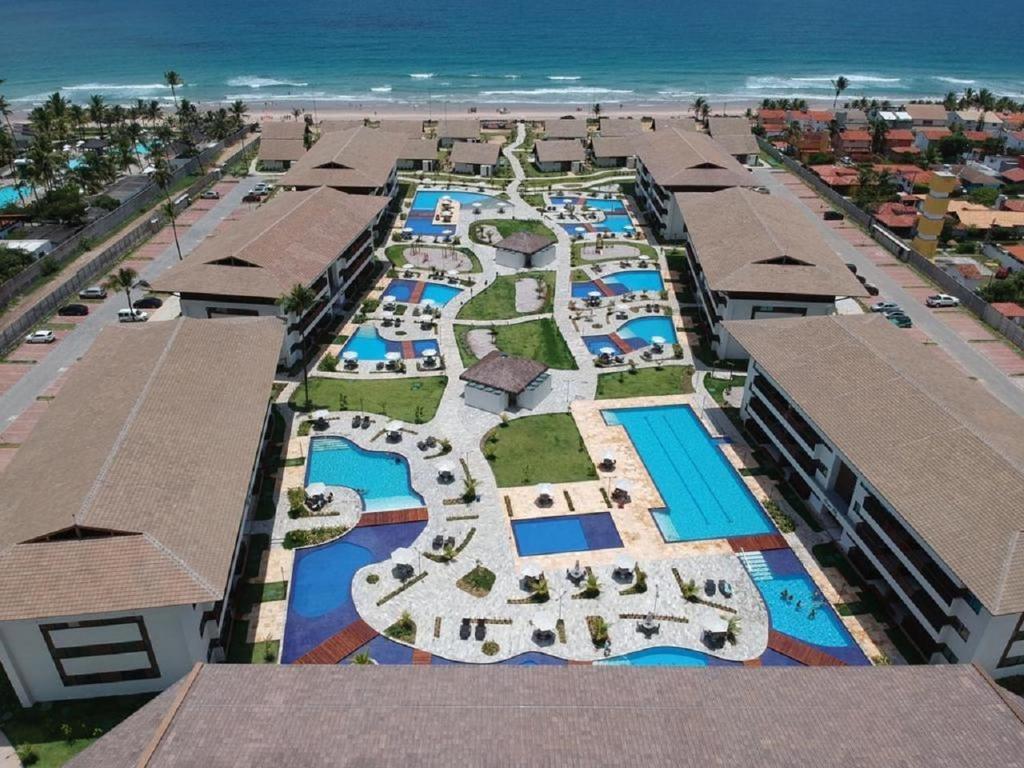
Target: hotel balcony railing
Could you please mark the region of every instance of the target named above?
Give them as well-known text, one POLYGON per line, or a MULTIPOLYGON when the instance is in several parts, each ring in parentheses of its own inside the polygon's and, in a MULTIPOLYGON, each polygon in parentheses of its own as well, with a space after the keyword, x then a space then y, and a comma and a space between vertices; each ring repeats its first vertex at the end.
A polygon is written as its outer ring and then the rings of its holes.
POLYGON ((791 458, 808 476, 813 477, 816 469, 816 463, 807 453, 805 448, 799 445, 787 432, 776 417, 768 409, 761 400, 755 397, 750 399, 748 407, 761 423, 763 429, 769 434, 784 448, 791 458))
POLYGON ((341 263, 346 263, 351 259, 358 256, 370 242, 372 238, 372 232, 368 229, 347 247, 340 257, 341 263))
POLYGON ((346 267, 340 275, 341 283, 344 286, 356 275, 363 269, 366 263, 372 259, 372 251, 367 251, 361 258, 346 267))
POLYGON ((801 441, 800 451, 812 456, 816 446, 821 443, 816 434, 801 427, 801 422, 794 419, 792 411, 785 407, 785 401, 781 404, 777 401, 773 401, 771 397, 757 386, 762 380, 759 376, 755 381, 752 391, 758 394, 763 403, 768 403, 774 408, 778 415, 772 414, 773 418, 784 423, 791 433, 801 441))
POLYGON ((792 405, 774 386, 770 384, 763 375, 756 378, 755 387, 760 390, 765 399, 777 410, 782 418, 792 427, 794 432, 803 440, 812 451, 823 441, 819 435, 795 409, 792 405))

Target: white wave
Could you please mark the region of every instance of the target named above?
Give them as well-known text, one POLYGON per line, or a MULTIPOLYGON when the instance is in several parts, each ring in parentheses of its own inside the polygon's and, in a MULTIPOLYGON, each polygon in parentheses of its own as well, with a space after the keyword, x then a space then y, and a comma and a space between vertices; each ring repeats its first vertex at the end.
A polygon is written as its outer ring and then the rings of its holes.
POLYGON ((412 73, 408 76, 413 79, 430 79, 435 77, 437 73, 412 73))
MULTIPOLYGON (((745 88, 752 91, 765 90, 779 90, 801 88, 806 88, 828 90, 834 90, 832 83, 838 76, 823 76, 783 77, 772 76, 758 77, 748 77, 745 82, 745 88)), ((847 75, 846 78, 851 85, 857 84, 864 85, 893 85, 901 83, 901 78, 886 77, 871 75, 847 75)))
MULTIPOLYGON (((366 103, 392 103, 397 100, 390 97, 373 94, 348 94, 330 93, 323 91, 304 91, 285 94, 266 94, 264 98, 269 102, 300 101, 309 101, 366 103)), ((227 94, 222 97, 222 101, 229 103, 239 99, 252 101, 252 94, 240 94, 227 94)))
POLYGON ((375 93, 388 93, 392 91, 392 86, 388 85, 373 87, 370 90, 375 93))
POLYGON ((517 74, 507 74, 503 75, 504 80, 505 79, 516 80, 520 79, 521 76, 517 74))
POLYGON ((303 82, 291 81, 257 76, 242 76, 229 79, 226 84, 232 87, 246 87, 254 89, 258 89, 266 87, 306 87, 310 84, 303 82))
POLYGON ((60 91, 65 92, 75 92, 86 91, 96 93, 121 92, 148 92, 170 90, 168 85, 161 83, 137 84, 118 84, 96 83, 87 83, 83 84, 61 86, 60 91))
POLYGON ((658 90, 658 95, 674 99, 690 97, 696 95, 696 92, 687 90, 658 90))
POLYGON ((550 75, 546 78, 551 81, 577 81, 583 78, 582 76, 556 75, 550 75))
POLYGON ((526 96, 549 95, 599 95, 632 94, 633 90, 612 89, 596 87, 566 87, 562 88, 544 88, 499 90, 481 91, 480 96, 526 96))
POLYGON ((965 79, 937 76, 933 79, 943 82, 955 85, 974 85, 977 81, 973 79, 965 79))

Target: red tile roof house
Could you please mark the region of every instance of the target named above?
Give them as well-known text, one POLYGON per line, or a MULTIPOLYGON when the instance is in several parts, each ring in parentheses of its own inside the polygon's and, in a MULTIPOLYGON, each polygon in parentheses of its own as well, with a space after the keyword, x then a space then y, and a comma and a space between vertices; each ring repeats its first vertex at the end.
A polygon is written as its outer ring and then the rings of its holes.
POLYGON ((915 137, 914 132, 909 129, 891 129, 886 134, 884 144, 886 151, 891 152, 898 148, 914 145, 915 137))
POLYGON ((838 165, 811 166, 810 170, 817 175, 829 186, 841 194, 848 195, 858 186, 859 169, 838 165))
POLYGON ((766 135, 771 136, 780 135, 784 133, 787 125, 786 118, 786 111, 782 110, 759 110, 757 118, 757 125, 765 130, 766 135))
POLYGON ((836 150, 838 154, 849 157, 853 160, 858 162, 870 160, 872 156, 872 142, 871 135, 868 131, 858 130, 848 130, 841 133, 836 140, 836 150))
POLYGON ((915 130, 914 144, 922 151, 927 151, 932 142, 937 142, 946 137, 951 136, 951 131, 947 128, 924 128, 915 130))
POLYGON ((794 142, 790 140, 790 145, 796 152, 802 161, 806 162, 810 158, 815 155, 830 155, 832 148, 830 135, 826 132, 808 132, 803 134, 794 142))
POLYGON ((1016 151, 1024 152, 1024 130, 1016 130, 1012 131, 1008 131, 1005 135, 1006 141, 1006 149, 1016 151))
POLYGON ((1017 325, 1024 326, 1024 307, 1018 304, 1011 302, 996 302, 990 306, 1004 316, 1011 320, 1017 325))
POLYGON ((889 202, 881 205, 874 215, 876 220, 895 234, 902 236, 910 236, 916 224, 918 212, 916 206, 898 202, 889 202))
POLYGON ((800 111, 791 110, 786 113, 786 124, 797 123, 802 131, 813 132, 817 132, 828 131, 830 123, 836 118, 832 112, 816 110, 800 111))
POLYGON ((1004 171, 1001 175, 1005 182, 1011 184, 1020 184, 1024 183, 1024 168, 1018 167, 1004 171))

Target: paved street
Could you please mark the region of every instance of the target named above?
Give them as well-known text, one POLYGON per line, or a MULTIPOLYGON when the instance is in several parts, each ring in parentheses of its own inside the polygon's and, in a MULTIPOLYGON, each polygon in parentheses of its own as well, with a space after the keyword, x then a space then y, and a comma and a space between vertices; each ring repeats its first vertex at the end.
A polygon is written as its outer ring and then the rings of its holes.
MULTIPOLYGON (((967 373, 984 383, 991 393, 1012 408, 1024 414, 1024 379, 1007 375, 1007 370, 1013 371, 1014 360, 1003 361, 1003 355, 985 353, 1001 353, 1005 345, 991 338, 991 333, 964 311, 936 311, 925 307, 923 298, 938 291, 892 256, 873 259, 869 256, 881 247, 867 242, 861 248, 822 219, 819 207, 824 204, 814 192, 789 173, 772 169, 758 169, 754 172, 760 182, 775 194, 801 204, 809 218, 845 261, 857 266, 858 272, 881 289, 879 298, 896 301, 912 320, 915 327, 911 332, 918 331, 933 341, 967 373), (973 335, 965 330, 970 325, 973 335)), ((867 240, 859 230, 855 233, 867 240)))

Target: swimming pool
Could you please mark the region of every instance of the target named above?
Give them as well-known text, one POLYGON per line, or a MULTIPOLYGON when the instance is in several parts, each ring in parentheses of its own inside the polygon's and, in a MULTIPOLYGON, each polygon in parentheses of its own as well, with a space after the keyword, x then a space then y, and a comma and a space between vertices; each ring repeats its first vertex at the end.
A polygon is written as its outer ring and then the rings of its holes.
POLYGON ((739 666, 740 662, 723 660, 696 650, 674 647, 661 646, 642 650, 605 660, 599 660, 594 664, 612 666, 675 666, 696 667, 719 666, 739 666))
POLYGON ((621 547, 622 542, 612 517, 607 511, 593 514, 562 516, 512 521, 512 527, 516 546, 520 557, 621 547))
POLYGON ((350 584, 354 575, 359 569, 373 561, 373 555, 367 548, 342 540, 311 552, 295 565, 291 588, 294 592, 291 609, 305 618, 317 618, 337 608, 346 598, 345 593, 337 588, 339 583, 350 584))
POLYGON ((422 357, 424 352, 429 349, 438 350, 439 346, 437 342, 432 340, 398 341, 387 340, 381 337, 377 329, 371 326, 362 326, 347 340, 342 349, 342 354, 346 351, 355 351, 361 361, 384 361, 388 352, 395 352, 401 354, 404 359, 412 359, 422 357))
POLYGON ((0 187, 0 209, 4 208, 11 205, 21 205, 23 197, 25 202, 28 202, 32 189, 25 185, 12 185, 8 186, 0 187))
POLYGON ((589 281, 572 282, 572 298, 587 298, 591 292, 596 291, 606 296, 614 296, 629 293, 658 293, 664 289, 664 284, 658 269, 643 269, 622 271, 589 281))
POLYGON ((554 196, 550 198, 551 205, 562 206, 570 203, 576 206, 577 210, 588 208, 599 210, 606 214, 602 222, 560 222, 563 229, 572 235, 579 234, 576 227, 582 227, 589 233, 601 232, 621 235, 634 232, 634 226, 623 201, 616 199, 604 199, 578 196, 574 197, 554 196))
POLYGON ((411 229, 414 234, 438 236, 448 231, 454 233, 458 221, 437 225, 433 224, 434 213, 442 197, 446 196, 457 202, 463 207, 472 208, 473 203, 480 203, 483 210, 495 208, 504 201, 493 196, 477 193, 446 190, 418 190, 413 199, 411 208, 403 227, 411 229))
POLYGON ((607 334, 584 336, 583 339, 589 351, 597 356, 603 348, 609 347, 624 353, 632 352, 652 344, 652 339, 657 336, 664 339, 666 345, 674 345, 677 340, 673 324, 670 318, 663 316, 649 316, 630 320, 618 328, 614 334, 607 334))
POLYGON ((433 282, 419 281, 400 279, 393 279, 382 295, 393 296, 398 302, 419 304, 429 301, 438 306, 444 306, 461 292, 461 288, 433 282))
POLYGON ((307 462, 306 485, 318 482, 331 486, 342 486, 354 489, 360 495, 365 511, 377 511, 422 507, 425 503, 422 497, 412 489, 408 463, 402 456, 391 452, 369 451, 342 437, 313 437, 310 442, 309 456, 307 462))
POLYGON ((757 502, 689 406, 669 405, 607 410, 602 411, 606 424, 624 427, 665 504, 664 508, 650 510, 665 540, 669 542, 699 540, 772 533, 776 530, 757 502))

